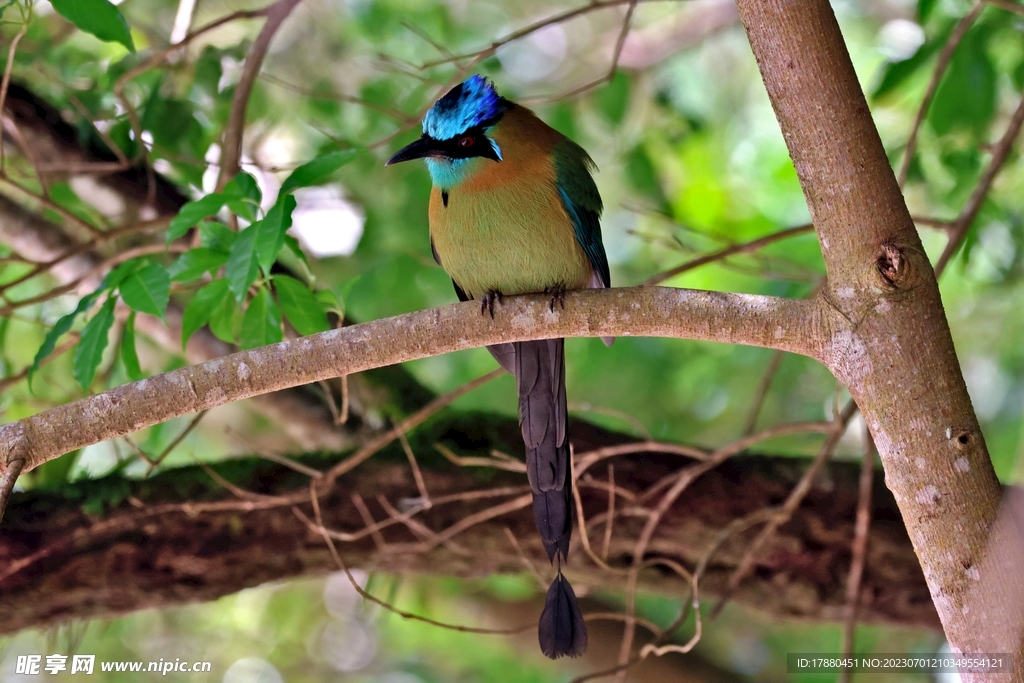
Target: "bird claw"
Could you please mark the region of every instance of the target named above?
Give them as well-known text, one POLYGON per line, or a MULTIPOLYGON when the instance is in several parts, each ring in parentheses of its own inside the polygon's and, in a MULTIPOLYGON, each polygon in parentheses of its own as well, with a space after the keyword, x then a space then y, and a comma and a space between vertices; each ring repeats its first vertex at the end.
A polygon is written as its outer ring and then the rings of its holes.
POLYGON ((503 297, 502 293, 496 290, 489 290, 481 297, 480 306, 481 314, 489 312, 493 321, 494 318, 494 305, 496 300, 499 304, 503 301, 503 297))
POLYGON ((550 306, 550 311, 554 313, 556 301, 564 311, 565 306, 564 297, 567 290, 564 285, 557 285, 555 286, 545 288, 544 293, 551 295, 550 306))

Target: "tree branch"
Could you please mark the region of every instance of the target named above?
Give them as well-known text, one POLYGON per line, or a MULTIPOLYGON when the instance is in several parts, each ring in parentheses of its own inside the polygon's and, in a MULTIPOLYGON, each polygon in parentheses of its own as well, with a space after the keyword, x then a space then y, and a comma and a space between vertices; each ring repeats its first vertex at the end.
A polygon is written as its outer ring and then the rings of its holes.
POLYGON ((302 0, 279 0, 264 11, 267 19, 246 57, 242 73, 233 95, 228 122, 223 135, 220 162, 220 170, 216 187, 218 192, 239 172, 242 153, 242 142, 246 112, 250 96, 273 38, 285 20, 302 0))
MULTIPOLYGON (((320 534, 310 529, 286 506, 251 511, 225 510, 194 513, 189 501, 238 500, 195 466, 128 483, 116 477, 74 484, 58 492, 34 491, 15 494, 0 540, 0 567, 10 568, 0 580, 5 614, 0 633, 40 627, 74 618, 90 618, 214 598, 265 582, 336 569, 320 534), (91 500, 112 500, 120 501, 101 513, 85 514, 80 507, 91 500)), ((524 559, 540 569, 548 566, 528 507, 487 519, 424 551, 410 526, 396 522, 390 505, 422 495, 397 443, 342 479, 321 501, 325 527, 331 531, 346 565, 392 573, 438 571, 461 576, 522 572, 524 559), (381 496, 366 503, 378 522, 379 548, 351 496, 369 490, 381 496)), ((739 587, 736 600, 773 615, 838 621, 845 610, 844 582, 857 498, 857 464, 829 464, 824 486, 815 486, 760 558, 756 575, 739 587)), ((780 503, 800 474, 790 458, 752 456, 727 462, 702 476, 666 513, 646 553, 651 563, 697 564, 732 521, 780 503)), ((467 518, 523 495, 523 474, 490 470, 485 489, 475 468, 455 467, 429 452, 437 440, 479 456, 519 438, 516 420, 452 415, 409 435, 434 505, 416 513, 417 531, 440 537, 467 518)), ((868 621, 937 627, 938 622, 913 552, 890 494, 880 482, 876 484, 871 539, 863 586, 862 617, 868 621)), ((622 507, 609 540, 608 572, 577 551, 570 571, 574 584, 620 590, 643 519, 634 501, 646 490, 688 463, 673 455, 643 452, 615 460, 615 480, 622 507)), ((235 489, 273 497, 304 486, 306 476, 266 460, 248 459, 213 465, 217 475, 235 489)), ((714 554, 702 575, 701 592, 719 593, 741 557, 749 535, 736 534, 714 554)), ((602 532, 608 503, 602 480, 587 477, 578 488, 591 536, 602 532)), ((640 586, 648 591, 680 596, 690 587, 675 574, 648 567, 640 573, 640 586)), ((626 441, 630 438, 576 422, 571 429, 578 451, 626 441)), ((302 464, 324 470, 336 461, 317 456, 303 458, 302 464)), ((308 497, 302 515, 310 519, 308 497)))
POLYGON ((900 507, 952 649, 961 652, 1016 653, 1016 679, 1024 678, 1024 651, 1020 650, 1024 618, 1024 604, 1014 598, 1007 584, 1018 580, 1024 554, 1020 536, 994 529, 1001 492, 961 374, 933 271, 929 264, 875 128, 834 15, 827 0, 791 3, 780 0, 739 0, 740 15, 801 182, 819 238, 829 278, 823 297, 849 326, 834 325, 821 359, 850 391, 871 430, 886 473, 886 480, 900 507), (999 569, 980 574, 978 568, 991 557, 999 569), (971 592, 980 582, 984 590, 971 592))
POLYGON ((16 458, 25 458, 25 472, 70 451, 181 416, 269 392, 452 351, 519 340, 583 336, 663 336, 763 346, 815 356, 821 318, 817 303, 763 296, 707 292, 656 287, 571 292, 565 296, 565 309, 550 310, 550 296, 508 297, 493 321, 480 315, 478 303, 468 302, 356 325, 238 353, 128 384, 0 426, 0 451, 4 465, 16 458))

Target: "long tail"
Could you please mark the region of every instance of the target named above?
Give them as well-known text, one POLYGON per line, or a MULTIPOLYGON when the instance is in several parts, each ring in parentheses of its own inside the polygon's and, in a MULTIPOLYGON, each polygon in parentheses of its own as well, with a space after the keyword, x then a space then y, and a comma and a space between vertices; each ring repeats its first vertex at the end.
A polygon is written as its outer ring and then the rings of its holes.
POLYGON ((546 604, 540 620, 539 635, 542 651, 550 658, 581 655, 587 647, 587 633, 574 591, 561 572, 561 560, 568 557, 574 514, 570 476, 563 338, 506 344, 488 348, 502 366, 516 377, 519 400, 520 424, 526 449, 527 472, 532 491, 535 521, 549 559, 553 562, 558 558, 559 571, 547 594, 546 604))

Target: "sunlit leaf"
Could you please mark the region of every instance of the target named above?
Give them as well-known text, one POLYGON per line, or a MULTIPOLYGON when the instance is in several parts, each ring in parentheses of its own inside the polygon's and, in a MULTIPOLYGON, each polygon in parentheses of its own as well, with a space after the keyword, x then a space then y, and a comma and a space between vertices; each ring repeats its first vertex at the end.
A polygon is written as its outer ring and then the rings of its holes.
POLYGON ((594 93, 595 103, 599 112, 611 123, 617 125, 621 123, 628 108, 630 91, 630 85, 628 77, 621 71, 617 71, 609 82, 594 93))
POLYGON ((104 41, 120 43, 134 53, 135 48, 127 21, 117 8, 107 0, 50 0, 55 11, 83 31, 91 34, 104 41))
POLYGON ((95 291, 87 295, 80 300, 75 310, 59 318, 47 334, 28 371, 27 378, 30 385, 35 374, 44 360, 53 352, 60 337, 71 330, 76 318, 88 310, 104 290, 103 286, 95 291))
POLYGON ((226 256, 230 251, 239 234, 233 231, 223 224, 218 222, 203 222, 199 228, 201 245, 216 251, 221 252, 226 256))
POLYGON ((198 247, 182 254, 168 269, 168 273, 172 281, 185 282, 190 282, 199 278, 208 272, 212 273, 226 263, 226 253, 206 247, 198 247))
POLYGON ((317 157, 295 169, 283 183, 280 190, 281 195, 287 194, 299 188, 321 184, 329 178, 336 171, 353 160, 358 154, 360 150, 352 149, 347 149, 327 153, 317 157))
POLYGON ((284 243, 285 234, 292 224, 292 214, 297 205, 294 196, 288 195, 280 198, 270 210, 267 215, 259 224, 256 247, 259 265, 265 271, 269 271, 284 243))
POLYGON ((948 24, 934 36, 925 41, 914 54, 906 59, 886 64, 877 84, 871 94, 871 98, 877 100, 893 92, 927 63, 932 56, 946 43, 953 26, 952 22, 948 24))
POLYGON ((307 286, 295 279, 285 275, 276 275, 273 280, 279 303, 286 318, 300 335, 309 335, 329 329, 328 321, 323 308, 307 286))
POLYGON ((262 193, 254 177, 243 170, 237 174, 224 188, 222 194, 229 197, 227 204, 231 211, 251 222, 256 220, 258 208, 262 199, 262 193))
POLYGON ((282 341, 281 318, 280 311, 267 289, 263 288, 250 302, 242 318, 240 337, 240 348, 249 349, 282 341))
POLYGON ((209 322, 217 310, 221 308, 225 300, 230 295, 227 279, 218 279, 198 290, 186 306, 182 316, 182 347, 184 348, 193 334, 209 322))
POLYGON ((968 32, 954 54, 945 76, 940 83, 929 111, 928 119, 937 134, 943 135, 957 129, 972 129, 979 134, 987 128, 996 111, 997 89, 997 78, 995 69, 986 51, 986 44, 989 31, 987 26, 978 26, 968 32))
POLYGON ((229 293, 223 299, 219 306, 215 308, 210 316, 208 324, 211 332, 220 340, 233 345, 237 341, 241 319, 241 309, 233 296, 229 293))
POLYGON ((111 296, 83 329, 81 339, 76 349, 74 356, 73 370, 75 378, 81 387, 87 391, 94 378, 108 343, 109 332, 114 320, 115 297, 111 296))
POLYGON ((291 235, 285 233, 284 238, 284 246, 297 258, 309 268, 309 263, 308 258, 302 249, 298 239, 291 235))
POLYGON ((135 331, 135 324, 136 312, 132 311, 125 323, 122 335, 120 353, 121 357, 127 376, 133 381, 141 380, 144 376, 142 372, 136 350, 135 331))
POLYGON ((126 304, 134 310, 163 318, 169 300, 170 284, 170 278, 166 269, 158 264, 152 263, 132 273, 120 285, 119 290, 122 298, 126 304))
POLYGON ((205 218, 216 214, 224 205, 228 201, 228 197, 222 194, 215 193, 206 195, 200 199, 186 203, 171 222, 168 228, 167 241, 170 242, 185 235, 192 227, 205 218))
POLYGON ((225 272, 230 289, 237 301, 242 302, 250 285, 255 281, 258 274, 259 264, 257 248, 257 241, 263 221, 258 221, 239 233, 238 237, 231 249, 226 265, 225 272))

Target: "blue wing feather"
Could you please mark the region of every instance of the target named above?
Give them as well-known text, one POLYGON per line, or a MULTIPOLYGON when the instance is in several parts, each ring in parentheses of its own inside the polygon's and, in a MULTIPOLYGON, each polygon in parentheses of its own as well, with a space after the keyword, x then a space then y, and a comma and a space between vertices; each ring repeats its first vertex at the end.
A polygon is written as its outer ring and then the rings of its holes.
POLYGON ((611 287, 609 266, 601 235, 600 218, 603 207, 601 199, 591 173, 595 167, 594 163, 583 149, 570 140, 565 139, 556 146, 552 152, 556 174, 556 185, 566 211, 573 223, 575 236, 605 287, 611 287))

